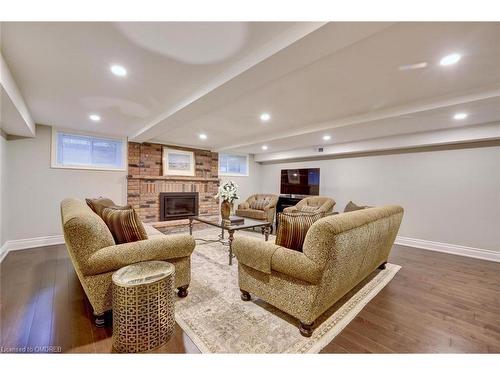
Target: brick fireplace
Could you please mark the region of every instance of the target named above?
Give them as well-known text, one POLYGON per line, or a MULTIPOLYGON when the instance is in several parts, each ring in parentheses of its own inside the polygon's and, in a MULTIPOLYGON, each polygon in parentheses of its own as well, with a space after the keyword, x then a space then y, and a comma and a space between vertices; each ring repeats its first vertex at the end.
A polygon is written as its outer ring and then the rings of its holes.
POLYGON ((152 143, 141 143, 129 142, 128 148, 127 202, 135 209, 142 220, 146 222, 157 222, 162 221, 160 209, 160 193, 198 193, 198 215, 217 215, 219 210, 218 202, 212 197, 216 194, 219 185, 218 170, 218 154, 207 150, 193 149, 171 146, 167 147, 182 150, 193 151, 195 156, 195 176, 163 176, 162 155, 164 145, 152 143))

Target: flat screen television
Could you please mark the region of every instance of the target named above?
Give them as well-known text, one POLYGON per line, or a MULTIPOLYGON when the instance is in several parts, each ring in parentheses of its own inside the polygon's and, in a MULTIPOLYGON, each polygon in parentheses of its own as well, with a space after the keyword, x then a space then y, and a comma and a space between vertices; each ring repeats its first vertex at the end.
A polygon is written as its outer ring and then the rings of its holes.
POLYGON ((280 193, 290 195, 319 195, 320 169, 318 168, 309 168, 307 169, 289 169, 281 170, 281 182, 280 193))

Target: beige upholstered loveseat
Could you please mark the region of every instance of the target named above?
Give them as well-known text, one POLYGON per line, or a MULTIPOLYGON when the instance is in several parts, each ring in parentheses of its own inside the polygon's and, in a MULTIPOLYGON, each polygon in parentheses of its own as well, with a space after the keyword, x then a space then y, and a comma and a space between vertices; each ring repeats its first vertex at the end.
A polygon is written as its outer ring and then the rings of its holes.
POLYGON ((319 196, 310 196, 312 197, 307 197, 299 201, 295 206, 287 207, 282 211, 286 213, 291 212, 306 212, 321 213, 326 216, 332 213, 334 207, 336 202, 331 198, 319 196))
POLYGON ((271 194, 255 194, 248 197, 246 201, 238 205, 236 212, 235 212, 237 216, 252 218, 253 219, 267 221, 273 224, 275 215, 276 207, 278 200, 278 196, 271 194))
POLYGON ((302 252, 289 249, 254 238, 241 236, 234 239, 232 246, 238 260, 239 274, 239 286, 242 292, 242 300, 249 300, 251 293, 298 319, 300 331, 304 336, 311 336, 315 320, 337 301, 378 267, 384 269, 403 216, 403 209, 398 206, 383 206, 330 216, 320 219, 312 225, 307 233, 302 252))
POLYGON ((101 218, 89 208, 85 202, 75 199, 66 199, 61 202, 61 216, 64 236, 68 251, 76 272, 86 294, 93 308, 97 326, 104 324, 103 314, 112 308, 111 279, 113 272, 127 265, 143 261, 154 260, 165 260, 175 265, 175 283, 180 297, 186 297, 190 279, 190 258, 195 246, 195 241, 190 235, 180 234, 166 236, 151 226, 144 224, 148 236, 147 240, 121 244, 116 245, 112 235, 107 226, 101 218))

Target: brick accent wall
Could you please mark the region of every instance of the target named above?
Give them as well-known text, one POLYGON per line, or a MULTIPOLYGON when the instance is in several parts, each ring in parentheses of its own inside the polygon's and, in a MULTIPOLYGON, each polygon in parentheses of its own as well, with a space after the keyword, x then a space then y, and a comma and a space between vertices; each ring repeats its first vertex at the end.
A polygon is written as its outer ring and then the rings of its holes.
POLYGON ((162 154, 164 145, 151 143, 141 143, 129 142, 128 149, 127 203, 131 205, 137 212, 142 220, 146 222, 159 222, 159 192, 199 192, 199 215, 217 215, 219 211, 218 201, 213 198, 217 191, 219 185, 218 170, 218 154, 205 150, 184 148, 173 146, 166 147, 182 150, 193 151, 195 156, 195 176, 163 176, 162 154))

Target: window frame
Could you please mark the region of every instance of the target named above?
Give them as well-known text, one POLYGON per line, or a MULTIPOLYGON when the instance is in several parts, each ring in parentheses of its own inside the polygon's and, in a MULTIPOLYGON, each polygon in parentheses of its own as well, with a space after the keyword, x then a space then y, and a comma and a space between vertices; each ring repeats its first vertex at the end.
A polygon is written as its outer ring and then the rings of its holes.
POLYGON ((128 141, 126 137, 114 137, 102 135, 97 133, 80 131, 76 130, 52 127, 51 146, 51 168, 58 169, 94 170, 99 171, 109 171, 126 172, 128 163, 128 141), (57 160, 58 144, 58 133, 70 134, 69 135, 93 137, 105 140, 116 141, 122 142, 122 163, 123 167, 119 168, 107 167, 102 167, 90 165, 86 166, 78 165, 60 165, 57 160))
POLYGON ((249 154, 241 153, 237 153, 219 152, 218 163, 218 175, 221 176, 243 177, 248 177, 249 175, 249 154), (220 167, 221 155, 225 154, 224 155, 244 156, 246 159, 246 174, 229 172, 221 172, 220 167))

